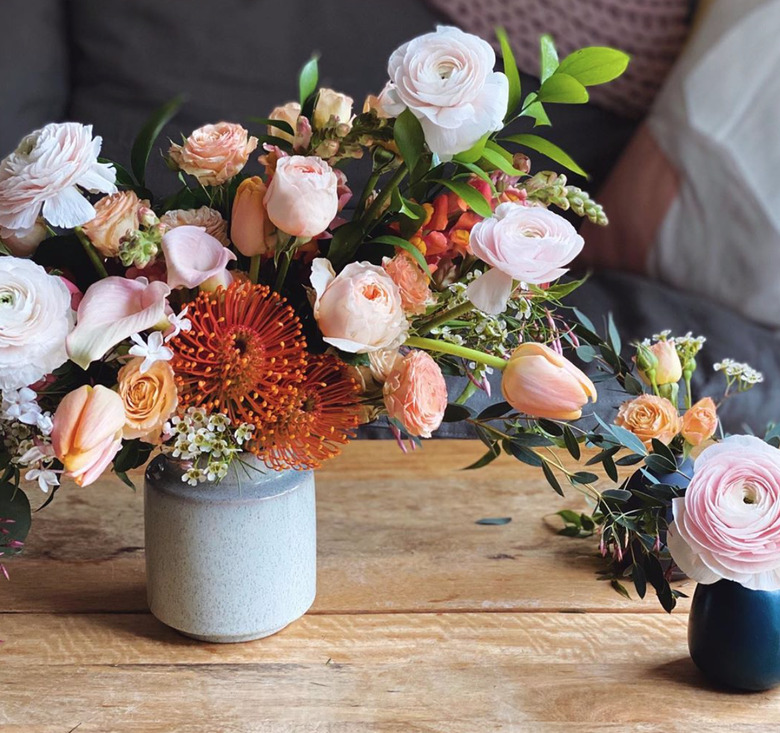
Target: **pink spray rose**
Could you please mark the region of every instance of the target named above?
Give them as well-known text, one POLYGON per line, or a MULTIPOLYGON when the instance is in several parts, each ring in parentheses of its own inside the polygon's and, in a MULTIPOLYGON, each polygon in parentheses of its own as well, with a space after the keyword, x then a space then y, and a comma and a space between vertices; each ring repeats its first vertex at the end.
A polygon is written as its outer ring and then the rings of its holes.
POLYGON ((118 258, 121 240, 139 229, 140 223, 139 212, 142 206, 149 207, 149 201, 140 201, 134 191, 122 191, 100 199, 95 205, 95 217, 83 225, 83 231, 97 251, 105 258, 118 258))
POLYGON ((517 347, 511 356, 502 376, 502 390, 505 400, 517 410, 533 417, 557 420, 575 420, 581 417, 583 407, 590 397, 595 403, 597 396, 595 386, 584 373, 565 358, 545 345, 534 342, 526 342, 517 347))
POLYGON ((230 244, 227 234, 227 223, 219 211, 206 206, 196 209, 189 210, 181 209, 168 211, 160 217, 160 223, 168 230, 183 226, 191 226, 200 227, 226 247, 230 244))
POLYGON ((201 127, 192 132, 183 145, 172 144, 169 151, 170 157, 182 171, 193 176, 204 186, 216 186, 226 182, 240 172, 246 164, 251 153, 256 149, 258 142, 257 138, 248 135, 248 131, 238 124, 222 122, 201 127))
POLYGON ((440 368, 428 353, 420 350, 413 350, 397 362, 395 367, 388 376, 383 389, 384 400, 389 416, 401 423, 406 431, 412 436, 430 438, 432 434, 441 424, 448 401, 446 384, 440 368))
POLYGON ((567 220, 550 210, 540 207, 529 207, 516 203, 504 203, 497 207, 493 216, 476 224, 471 231, 470 248, 473 254, 493 268, 474 281, 468 288, 468 297, 475 306, 486 313, 495 314, 502 313, 511 294, 513 281, 521 281, 529 284, 540 285, 559 278, 567 271, 566 267, 582 250, 584 240, 567 220))
POLYGON ((325 230, 337 214, 339 201, 338 192, 338 178, 329 165, 319 158, 312 156, 307 157, 295 155, 279 159, 264 200, 268 216, 275 226, 286 233, 299 238, 311 239, 325 230))
POLYGON ((384 258, 383 267, 399 288, 404 309, 406 313, 414 315, 425 313, 427 305, 432 302, 432 296, 428 283, 428 278, 419 265, 412 260, 410 256, 403 254, 399 254, 392 258, 384 258))
POLYGON ((444 161, 472 147, 485 134, 502 128, 508 104, 508 82, 505 74, 494 71, 495 53, 489 43, 475 35, 466 33, 454 27, 439 26, 435 31, 416 38, 398 48, 391 56, 388 63, 389 81, 378 100, 385 115, 396 117, 408 108, 420 121, 428 147, 444 161))
POLYGON ((192 226, 180 226, 166 233, 162 239, 162 247, 167 267, 167 283, 173 289, 180 287, 193 288, 204 285, 209 289, 209 284, 226 286, 233 280, 226 269, 228 262, 236 259, 235 254, 206 232, 204 228, 192 226))
POLYGON ((687 575, 699 583, 711 584, 723 579, 732 580, 751 590, 780 591, 780 451, 754 436, 734 435, 704 450, 695 461, 694 474, 684 497, 673 499, 674 522, 668 529, 668 544, 674 560, 687 575))
POLYGON ((114 193, 116 174, 110 165, 97 162, 102 142, 100 137, 92 138, 92 126, 69 122, 49 124, 24 138, 16 150, 0 162, 0 228, 15 231, 31 230, 40 214, 53 226, 68 228, 79 226, 95 217, 95 209, 78 188, 94 193, 114 193))
POLYGON ((94 482, 107 468, 121 447, 122 432, 125 424, 125 411, 122 399, 117 393, 103 386, 92 387, 85 385, 67 394, 62 400, 53 417, 52 445, 56 456, 62 463, 66 472, 79 486, 86 486, 94 482))
POLYGON ((315 318, 326 342, 344 351, 352 353, 364 353, 398 346, 404 341, 408 330, 408 323, 404 314, 399 289, 387 273, 380 267, 367 263, 355 262, 348 265, 336 276, 329 261, 323 258, 316 258, 312 264, 311 283, 316 295, 313 309, 315 318))

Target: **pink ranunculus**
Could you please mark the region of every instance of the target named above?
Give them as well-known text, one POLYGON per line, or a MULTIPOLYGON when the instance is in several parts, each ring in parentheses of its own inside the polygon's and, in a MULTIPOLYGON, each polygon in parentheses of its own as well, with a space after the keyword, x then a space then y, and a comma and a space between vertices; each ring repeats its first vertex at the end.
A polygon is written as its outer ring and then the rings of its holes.
POLYGON ((164 226, 166 231, 183 226, 192 226, 204 228, 206 232, 225 246, 229 246, 229 240, 227 234, 227 223, 219 211, 206 206, 191 210, 181 209, 168 211, 160 217, 160 223, 164 226))
POLYGON ((195 177, 203 186, 216 186, 226 182, 239 173, 247 163, 250 154, 256 149, 258 142, 257 138, 249 135, 246 129, 236 123, 221 122, 203 126, 192 132, 183 145, 172 144, 169 151, 170 157, 180 170, 195 177))
POLYGON ((676 563, 692 579, 703 584, 711 584, 723 579, 736 582, 751 590, 780 591, 780 451, 754 436, 734 435, 704 450, 695 461, 693 477, 684 497, 673 499, 674 521, 668 531, 668 546, 676 563))
POLYGON ((92 387, 85 385, 66 395, 60 403, 53 417, 52 443, 56 457, 62 462, 66 475, 71 476, 79 486, 86 486, 94 482, 107 468, 121 447, 122 432, 125 424, 125 411, 122 399, 117 393, 103 386, 92 387))
POLYGON ((100 137, 92 138, 92 126, 71 122, 49 124, 25 137, 14 152, 0 162, 0 227, 13 231, 24 231, 33 228, 40 213, 52 226, 68 228, 79 226, 95 217, 95 209, 78 188, 94 193, 115 193, 115 170, 108 164, 97 162, 102 142, 100 137))
POLYGON ((167 267, 167 283, 173 289, 180 287, 195 288, 213 279, 218 279, 225 286, 231 281, 225 278, 227 263, 236 259, 235 254, 206 232, 204 228, 192 226, 181 226, 167 232, 162 239, 162 247, 167 267))
POLYGON ((439 26, 436 31, 421 36, 401 46, 391 56, 387 66, 390 80, 380 96, 379 102, 385 115, 396 117, 408 108, 420 121, 428 147, 444 161, 474 146, 486 133, 502 129, 508 103, 508 82, 505 74, 494 71, 495 52, 485 40, 454 27, 439 26))
POLYGON ((336 216, 338 209, 338 179, 332 168, 324 161, 314 156, 307 157, 295 155, 281 158, 276 162, 276 169, 269 185, 264 201, 268 215, 275 226, 287 234, 304 239, 310 239, 322 233, 336 216))
POLYGON ((166 300, 171 288, 165 283, 157 281, 149 283, 143 278, 135 280, 113 276, 98 281, 88 288, 78 308, 76 328, 69 334, 66 344, 69 358, 85 370, 92 361, 102 358, 111 348, 132 335, 151 328, 166 318, 166 300))
POLYGON ((392 258, 384 258, 383 267, 399 288, 404 309, 406 313, 414 315, 425 313, 427 307, 433 300, 428 283, 428 278, 418 264, 414 262, 410 256, 402 253, 392 258))
POLYGON ((446 384, 440 368, 428 353, 418 350, 413 350, 397 362, 395 367, 388 376, 383 388, 384 401, 389 417, 398 421, 411 436, 430 438, 432 434, 441 424, 448 401, 446 384))
POLYGON ((552 282, 567 272, 566 266, 582 251, 584 241, 571 224, 561 216, 543 207, 528 207, 518 203, 504 203, 497 207, 492 217, 475 224, 471 232, 469 245, 473 254, 493 268, 478 278, 469 286, 468 297, 475 306, 486 313, 495 314, 502 313, 511 294, 513 280, 536 285, 552 282))
POLYGON ((44 268, 30 260, 3 255, 0 259, 0 390, 15 390, 34 383, 67 361, 66 338, 73 327, 70 292, 61 278, 47 273, 44 268))
POLYGON ((507 402, 517 410, 533 417, 557 420, 575 420, 581 417, 583 407, 590 398, 596 401, 597 393, 592 381, 579 369, 564 357, 545 345, 534 342, 526 342, 517 347, 511 356, 502 376, 502 392, 507 402))
POLYGON ((312 264, 311 283, 316 295, 313 309, 315 318, 326 342, 344 351, 352 353, 364 353, 398 346, 405 340, 409 325, 403 311, 400 291, 388 274, 380 267, 368 263, 354 262, 349 264, 336 276, 329 261, 323 258, 316 258, 312 264))

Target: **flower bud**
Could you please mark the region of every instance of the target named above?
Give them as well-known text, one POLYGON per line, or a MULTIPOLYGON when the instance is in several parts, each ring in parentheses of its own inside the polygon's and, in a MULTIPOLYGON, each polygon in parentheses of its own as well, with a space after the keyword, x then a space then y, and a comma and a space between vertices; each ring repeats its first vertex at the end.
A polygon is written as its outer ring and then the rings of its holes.
POLYGON ((244 255, 249 257, 266 254, 274 249, 274 227, 267 215, 264 200, 267 190, 266 184, 258 177, 252 177, 244 180, 240 185, 237 190, 232 209, 231 230, 231 238, 237 249, 244 255))

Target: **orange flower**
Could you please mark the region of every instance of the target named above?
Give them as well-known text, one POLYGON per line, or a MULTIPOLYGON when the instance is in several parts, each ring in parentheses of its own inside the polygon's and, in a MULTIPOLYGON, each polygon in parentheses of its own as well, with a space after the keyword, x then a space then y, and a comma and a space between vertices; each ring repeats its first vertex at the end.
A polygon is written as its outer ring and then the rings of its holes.
POLYGON ((683 417, 681 432, 686 441, 693 446, 699 446, 713 436, 717 428, 718 423, 717 408, 712 398, 706 397, 696 403, 687 411, 683 417))
POLYGON ((246 422, 254 424, 259 434, 277 422, 280 416, 294 405, 306 364, 306 344, 299 319, 282 298, 265 286, 238 281, 223 289, 201 293, 191 305, 188 314, 192 327, 190 331, 182 332, 168 344, 175 351, 172 363, 182 407, 200 406, 209 411, 219 411, 228 415, 235 424, 246 422))
POLYGON ((643 394, 633 400, 625 402, 620 406, 615 423, 619 426, 627 429, 638 437, 650 449, 653 438, 666 444, 670 443, 681 430, 681 421, 676 407, 667 399, 653 395, 643 394))
POLYGON ((123 403, 125 411, 125 422, 123 433, 125 439, 139 438, 144 441, 153 444, 159 444, 164 423, 170 418, 177 405, 177 395, 173 370, 167 361, 155 361, 146 372, 140 372, 144 359, 138 356, 124 365, 118 374, 118 393, 123 403))
POLYGON ((402 305, 405 312, 409 314, 418 315, 425 313, 427 305, 433 300, 428 284, 428 278, 418 264, 404 251, 391 258, 384 258, 383 267, 398 287, 400 292, 402 305))

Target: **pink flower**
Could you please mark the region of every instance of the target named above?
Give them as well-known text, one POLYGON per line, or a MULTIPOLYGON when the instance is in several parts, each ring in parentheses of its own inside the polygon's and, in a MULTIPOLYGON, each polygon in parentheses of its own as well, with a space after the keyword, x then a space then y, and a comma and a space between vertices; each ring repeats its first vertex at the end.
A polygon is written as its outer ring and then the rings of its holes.
POLYGON ((429 354, 423 351, 413 350, 397 362, 395 367, 388 376, 383 389, 384 401, 389 417, 398 421, 411 436, 430 438, 432 434, 441 424, 448 401, 446 384, 440 368, 429 354))
POLYGON ((203 206, 197 209, 187 210, 181 209, 168 211, 160 217, 160 222, 168 230, 183 226, 192 226, 204 228, 206 232, 225 246, 229 246, 229 240, 227 234, 227 223, 218 210, 203 206))
POLYGON ((103 257, 110 258, 118 257, 122 239, 138 230, 140 225, 139 212, 142 206, 149 207, 149 201, 140 201, 134 191, 122 191, 100 199, 95 205, 95 217, 83 225, 83 230, 92 244, 103 257))
POLYGON ((355 262, 348 264, 337 277, 329 261, 323 258, 316 258, 312 264, 311 283, 316 295, 314 306, 314 316, 326 342, 344 351, 355 353, 363 353, 398 346, 405 340, 408 324, 403 311, 400 291, 388 274, 380 267, 366 263, 355 262))
POLYGON ((534 342, 526 342, 517 347, 511 356, 502 376, 502 391, 505 399, 514 409, 533 417, 557 420, 575 420, 581 417, 583 407, 590 397, 595 402, 597 398, 596 388, 588 377, 564 357, 545 345, 534 342))
POLYGON ((39 217, 30 229, 12 231, 0 228, 0 242, 6 246, 12 255, 19 257, 30 257, 34 254, 41 242, 47 238, 48 233, 45 221, 39 217))
POLYGON ((85 385, 66 395, 60 403, 53 418, 52 444, 57 457, 63 464, 66 474, 75 480, 78 485, 85 486, 94 482, 109 465, 121 447, 122 432, 125 424, 125 411, 122 399, 117 393, 103 386, 92 387, 85 385))
POLYGON ((289 235, 305 239, 310 239, 322 233, 336 216, 338 209, 338 177, 325 161, 313 156, 307 157, 295 155, 281 158, 276 162, 276 170, 270 183, 264 201, 268 215, 274 225, 289 235))
POLYGON ((69 122, 49 124, 25 137, 14 152, 0 162, 0 227, 14 231, 31 229, 42 210, 45 219, 54 226, 69 228, 79 226, 96 216, 92 204, 80 193, 79 188, 92 192, 112 193, 116 191, 114 170, 109 164, 99 163, 98 158, 102 141, 100 137, 92 138, 92 126, 69 122))
MULTIPOLYGON (((301 105, 297 102, 293 101, 277 107, 269 114, 268 119, 281 121, 288 123, 294 132, 297 128, 298 121, 301 113, 301 105)), ((269 125, 267 129, 268 134, 285 140, 291 143, 294 143, 295 135, 276 127, 269 125)))
POLYGON ((183 145, 172 144, 169 153, 172 160, 184 172, 195 177, 203 186, 217 186, 229 180, 242 170, 246 164, 251 153, 256 149, 258 142, 257 138, 249 136, 248 131, 238 124, 223 122, 202 126, 191 133, 183 145))
POLYGON ((267 191, 266 185, 259 176, 244 179, 236 191, 232 209, 231 226, 231 237, 237 249, 244 255, 250 257, 258 255, 265 255, 273 252, 276 243, 275 228, 269 219, 264 204, 264 198, 267 191))
POLYGON ((468 297, 475 306, 486 313, 499 314, 505 309, 515 281, 538 285, 553 281, 567 272, 565 266, 573 260, 582 249, 584 241, 568 221, 550 210, 540 207, 529 207, 516 203, 504 203, 497 207, 493 216, 474 225, 470 238, 470 247, 474 255, 493 268, 478 278, 469 286, 468 297))
POLYGON ((734 435, 704 450, 696 460, 693 477, 684 497, 673 499, 674 523, 669 527, 668 544, 675 561, 686 574, 699 583, 711 584, 723 579, 731 580, 753 590, 780 591, 780 452, 754 436, 734 435))
POLYGON ((231 281, 226 270, 228 262, 236 259, 235 254, 200 227, 188 226, 180 226, 166 233, 161 240, 167 267, 167 283, 173 289, 179 287, 194 288, 212 280, 214 285, 221 284, 226 286, 231 281))
POLYGON ((29 260, 4 255, 0 259, 0 391, 17 389, 32 384, 67 361, 66 339, 73 326, 73 314, 71 308, 71 294, 61 278, 47 273, 44 268, 29 260))
POLYGON ((166 299, 170 292, 170 286, 160 281, 149 283, 143 278, 133 280, 114 276, 100 280, 88 288, 78 308, 76 327, 68 337, 66 344, 70 359, 83 368, 87 368, 92 361, 102 358, 111 348, 132 335, 151 328, 166 319, 166 299))
POLYGON ((418 315, 425 313, 427 305, 432 302, 432 296, 428 284, 428 277, 418 265, 407 254, 399 254, 392 258, 384 258, 383 267, 399 288, 404 311, 409 314, 418 315))

